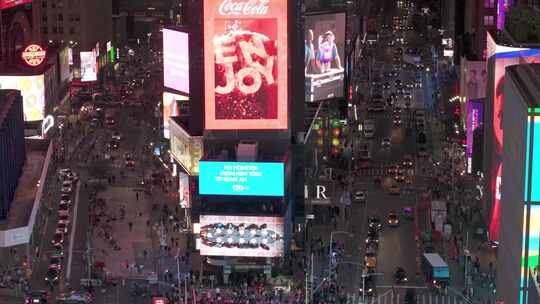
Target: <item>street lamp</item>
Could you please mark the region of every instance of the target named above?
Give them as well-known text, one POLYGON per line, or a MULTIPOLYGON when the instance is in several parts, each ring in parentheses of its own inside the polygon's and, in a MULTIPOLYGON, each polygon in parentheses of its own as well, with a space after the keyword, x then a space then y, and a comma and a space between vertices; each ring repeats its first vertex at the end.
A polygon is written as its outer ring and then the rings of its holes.
POLYGON ((328 264, 329 274, 331 273, 331 269, 332 269, 331 265, 332 259, 331 259, 333 251, 333 238, 334 234, 348 234, 351 238, 353 235, 354 234, 347 232, 349 231, 332 231, 330 234, 330 238, 329 251, 328 260, 329 258, 328 264))

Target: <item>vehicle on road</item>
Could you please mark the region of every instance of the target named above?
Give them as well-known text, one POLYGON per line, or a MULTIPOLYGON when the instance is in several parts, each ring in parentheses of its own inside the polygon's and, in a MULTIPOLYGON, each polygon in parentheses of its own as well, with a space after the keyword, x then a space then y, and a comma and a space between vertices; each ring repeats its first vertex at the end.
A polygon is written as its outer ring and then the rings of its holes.
POLYGON ((48 292, 44 290, 35 290, 37 291, 32 291, 28 292, 25 298, 25 304, 47 304, 50 296, 48 292))
POLYGON ((399 226, 400 221, 399 220, 397 213, 394 211, 390 211, 388 214, 387 218, 387 222, 390 227, 395 227, 399 226))
POLYGON ((381 146, 383 149, 387 149, 391 148, 391 142, 390 138, 386 137, 384 138, 383 138, 381 142, 381 146))
POLYGON ((50 284, 56 284, 58 281, 60 273, 60 270, 56 268, 52 267, 49 267, 45 275, 44 280, 50 284))
POLYGON ((374 229, 375 231, 379 231, 382 229, 382 225, 381 220, 377 217, 373 216, 368 219, 368 226, 370 229, 374 229))
POLYGON ((397 267, 397 268, 394 274, 394 280, 396 284, 406 283, 408 280, 407 274, 403 267, 397 267))
POLYGON ((363 129, 364 135, 366 138, 373 138, 375 134, 375 121, 373 120, 365 120, 363 125, 363 129))
POLYGON ((403 157, 402 166, 409 169, 413 167, 413 159, 411 155, 406 155, 403 157))
POLYGON ((56 303, 65 304, 87 304, 92 303, 93 298, 91 294, 86 292, 74 291, 73 291, 69 293, 62 293, 58 295, 56 299, 56 303))
POLYGON ((428 283, 432 288, 445 290, 449 283, 450 275, 449 266, 439 254, 435 253, 423 253, 421 262, 422 270, 428 283))
POLYGON ((125 156, 125 163, 126 167, 127 167, 131 168, 135 166, 135 162, 131 153, 125 153, 124 158, 125 156))
POLYGON ((71 193, 72 191, 72 182, 67 180, 62 183, 61 192, 64 193, 71 193))
POLYGON ((353 200, 356 202, 365 202, 366 198, 366 192, 362 190, 358 190, 354 193, 353 200))
POLYGON ((376 254, 371 252, 369 253, 366 252, 366 254, 364 258, 365 265, 369 270, 369 268, 373 269, 377 267, 377 258, 376 254))
POLYGON ((400 188, 398 184, 394 182, 393 183, 392 182, 388 188, 388 190, 390 195, 399 195, 400 193, 400 188))
POLYGON ((64 235, 65 234, 56 232, 53 237, 53 238, 51 242, 53 246, 59 244, 63 244, 64 242, 64 235))
POLYGON ((375 296, 376 292, 376 288, 375 284, 373 280, 369 280, 367 279, 371 277, 367 277, 365 280, 364 287, 366 289, 364 289, 360 285, 359 291, 361 296, 363 295, 367 297, 371 297, 375 296), (365 294, 364 291, 365 290, 365 294))

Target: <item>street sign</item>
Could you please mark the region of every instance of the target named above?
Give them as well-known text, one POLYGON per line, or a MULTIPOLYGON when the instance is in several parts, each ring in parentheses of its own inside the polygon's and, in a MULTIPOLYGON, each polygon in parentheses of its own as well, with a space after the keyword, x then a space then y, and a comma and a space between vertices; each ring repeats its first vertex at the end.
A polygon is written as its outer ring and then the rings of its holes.
POLYGON ((102 281, 98 279, 81 279, 80 281, 80 285, 89 287, 93 287, 100 286, 102 285, 102 281))

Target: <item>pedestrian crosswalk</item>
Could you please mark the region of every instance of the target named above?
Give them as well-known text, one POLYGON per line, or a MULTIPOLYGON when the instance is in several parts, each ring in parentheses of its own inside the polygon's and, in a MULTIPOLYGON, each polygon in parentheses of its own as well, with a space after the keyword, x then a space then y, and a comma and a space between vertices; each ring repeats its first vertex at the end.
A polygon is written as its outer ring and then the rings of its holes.
MULTIPOLYGON (((391 289, 381 293, 377 296, 369 298, 363 300, 361 296, 354 295, 350 297, 349 304, 399 304, 404 303, 404 294, 405 294, 403 290, 395 290, 395 291, 391 289)), ((468 302, 460 296, 440 294, 434 293, 427 290, 420 290, 415 294, 416 301, 413 303, 420 304, 468 304, 468 302)))

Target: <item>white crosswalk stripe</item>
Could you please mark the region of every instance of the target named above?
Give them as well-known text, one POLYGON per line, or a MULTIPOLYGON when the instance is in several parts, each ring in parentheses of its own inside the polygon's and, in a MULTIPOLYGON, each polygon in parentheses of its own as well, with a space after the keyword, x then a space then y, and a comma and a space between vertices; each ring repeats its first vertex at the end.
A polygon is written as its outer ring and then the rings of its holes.
MULTIPOLYGON (((417 304, 465 304, 467 303, 460 298, 452 295, 444 295, 431 293, 428 291, 423 292, 416 293, 417 304)), ((404 293, 400 292, 392 293, 391 289, 381 294, 376 298, 374 298, 367 302, 371 304, 389 304, 402 303, 404 297, 404 293)), ((361 299, 354 303, 362 303, 361 299)))

